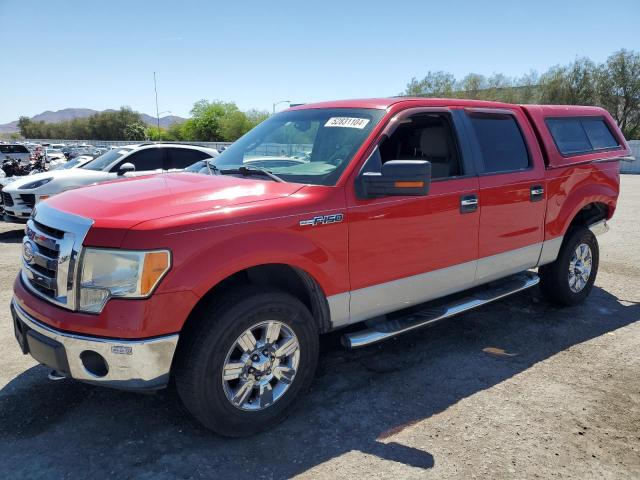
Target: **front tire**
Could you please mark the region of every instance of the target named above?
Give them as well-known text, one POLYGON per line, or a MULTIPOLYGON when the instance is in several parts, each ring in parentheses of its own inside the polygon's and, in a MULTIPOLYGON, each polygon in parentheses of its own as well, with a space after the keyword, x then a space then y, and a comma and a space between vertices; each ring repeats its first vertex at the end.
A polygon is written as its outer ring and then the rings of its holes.
POLYGON ((588 228, 580 227, 569 231, 563 243, 556 261, 552 263, 539 268, 540 282, 541 291, 546 298, 553 303, 563 306, 570 306, 575 305, 585 300, 591 292, 597 275, 599 263, 599 247, 596 237, 588 228))
POLYGON ((277 290, 250 286, 241 288, 225 295, 222 301, 215 302, 199 310, 179 347, 175 373, 177 390, 187 409, 206 427, 222 435, 233 437, 247 436, 270 428, 285 419, 291 412, 295 398, 308 388, 313 379, 318 359, 318 332, 313 318, 307 308, 295 297, 277 290))

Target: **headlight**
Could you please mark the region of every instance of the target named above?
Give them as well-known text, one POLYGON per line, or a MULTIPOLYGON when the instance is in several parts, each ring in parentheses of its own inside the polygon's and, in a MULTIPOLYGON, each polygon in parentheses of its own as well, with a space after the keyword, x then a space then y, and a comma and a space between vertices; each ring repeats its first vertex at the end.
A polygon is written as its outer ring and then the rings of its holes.
POLYGON ((45 178, 47 179, 42 179, 37 181, 31 182, 20 187, 17 188, 19 189, 33 189, 38 188, 48 183, 54 179, 52 178, 45 178))
POLYGON ((79 308, 83 311, 97 313, 101 311, 109 298, 144 298, 150 295, 170 268, 171 260, 170 252, 166 250, 146 251, 111 250, 87 248, 84 252, 81 266, 80 295, 79 308))

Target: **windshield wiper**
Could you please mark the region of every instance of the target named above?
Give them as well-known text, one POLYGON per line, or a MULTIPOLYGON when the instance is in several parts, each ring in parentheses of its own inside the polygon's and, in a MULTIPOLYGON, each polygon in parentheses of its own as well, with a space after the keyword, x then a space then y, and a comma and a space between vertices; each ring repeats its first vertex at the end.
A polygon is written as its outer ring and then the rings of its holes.
POLYGON ((249 167, 244 166, 234 169, 229 169, 221 170, 216 167, 215 171, 219 174, 225 175, 226 174, 240 174, 244 176, 249 176, 254 175, 265 176, 276 182, 285 182, 283 179, 272 173, 264 169, 257 167, 249 167))

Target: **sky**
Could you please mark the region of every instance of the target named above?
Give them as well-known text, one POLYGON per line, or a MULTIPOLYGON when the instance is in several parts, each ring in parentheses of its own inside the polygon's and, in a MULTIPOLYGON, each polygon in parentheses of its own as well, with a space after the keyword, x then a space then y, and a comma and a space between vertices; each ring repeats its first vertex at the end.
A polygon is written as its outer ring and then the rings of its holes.
POLYGON ((599 63, 620 48, 640 51, 640 0, 523 1, 457 0, 436 1, 400 0, 239 1, 157 1, 0 0, 0 124, 20 117, 68 107, 102 109, 126 106, 155 116, 153 71, 157 76, 159 110, 187 117, 193 104, 200 99, 234 101, 242 109, 271 110, 274 102, 286 100, 299 103, 337 99, 398 95, 413 77, 421 78, 429 71, 445 70, 461 78, 469 72, 520 76, 533 70, 543 72, 555 64, 566 64, 584 55, 599 63))

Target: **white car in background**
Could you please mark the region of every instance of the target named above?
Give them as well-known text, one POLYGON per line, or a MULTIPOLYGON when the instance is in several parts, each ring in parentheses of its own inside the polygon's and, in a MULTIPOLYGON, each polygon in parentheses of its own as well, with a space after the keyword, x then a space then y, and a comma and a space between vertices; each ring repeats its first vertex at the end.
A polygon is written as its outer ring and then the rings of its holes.
POLYGON ((217 150, 205 147, 177 144, 164 144, 160 143, 126 146, 111 150, 77 168, 61 168, 19 178, 3 188, 2 194, 5 213, 15 219, 28 219, 35 205, 39 202, 64 191, 120 178, 145 175, 170 171, 178 171, 207 158, 215 158, 218 154, 217 150))
POLYGON ((46 161, 49 165, 50 170, 54 167, 66 162, 67 159, 63 152, 60 150, 52 148, 45 148, 44 153, 45 151, 45 157, 46 161))

